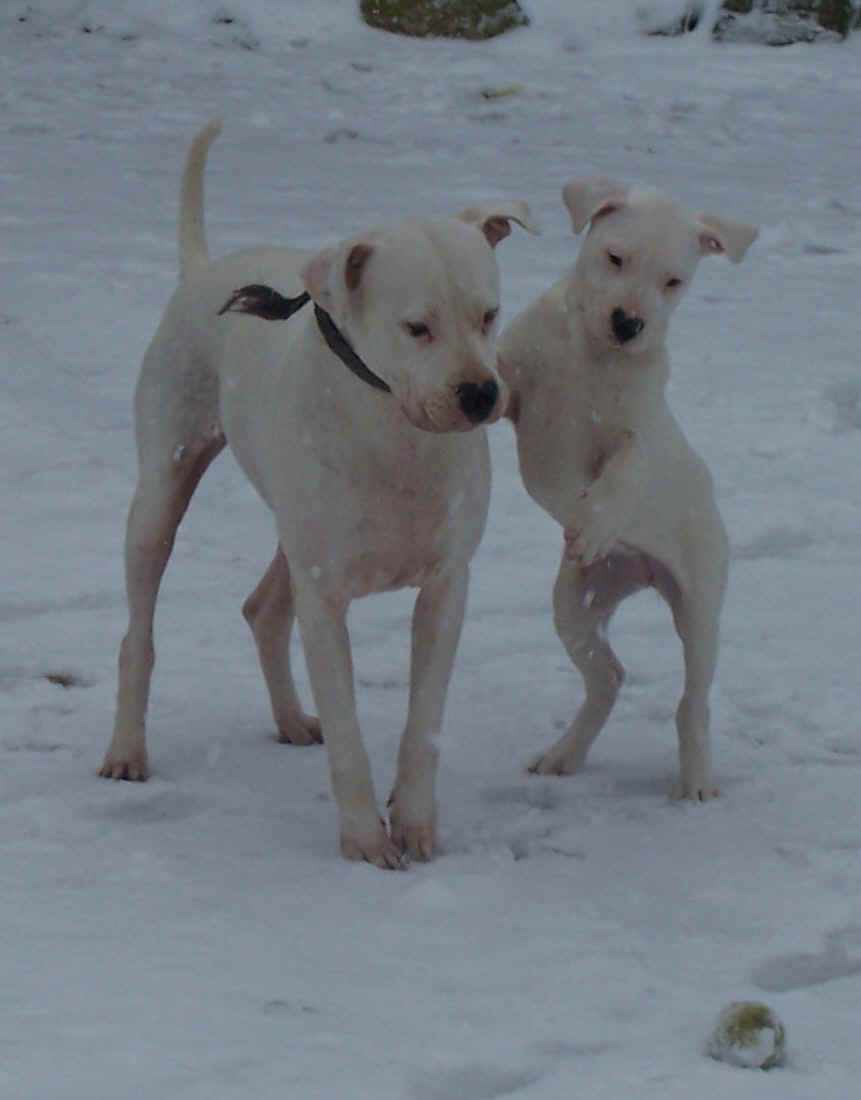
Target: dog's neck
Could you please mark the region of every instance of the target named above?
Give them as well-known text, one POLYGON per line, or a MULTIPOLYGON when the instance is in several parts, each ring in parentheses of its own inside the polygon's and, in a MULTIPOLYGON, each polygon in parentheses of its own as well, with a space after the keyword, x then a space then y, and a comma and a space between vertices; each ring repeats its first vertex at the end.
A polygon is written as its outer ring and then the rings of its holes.
MULTIPOLYGON (((238 289, 218 311, 219 315, 229 312, 247 313, 269 321, 277 321, 289 319, 312 300, 307 292, 291 298, 285 297, 269 286, 262 284, 251 284, 238 289)), ((353 374, 372 387, 387 392, 391 392, 389 385, 366 365, 327 312, 314 301, 314 315, 319 330, 328 347, 353 374)))
POLYGON ((336 325, 330 315, 315 302, 314 307, 315 318, 320 332, 329 348, 356 376, 374 388, 390 393, 391 389, 389 385, 369 368, 357 354, 350 343, 336 325))

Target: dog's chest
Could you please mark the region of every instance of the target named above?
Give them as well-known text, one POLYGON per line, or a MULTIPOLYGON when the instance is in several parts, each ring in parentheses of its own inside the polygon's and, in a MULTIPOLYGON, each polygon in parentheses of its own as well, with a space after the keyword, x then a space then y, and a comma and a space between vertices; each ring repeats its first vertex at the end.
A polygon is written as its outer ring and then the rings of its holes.
POLYGON ((301 496, 287 512, 305 521, 292 528, 291 541, 302 543, 294 548, 307 568, 325 563, 322 577, 351 598, 402 587, 420 586, 455 559, 468 560, 477 545, 484 527, 489 495, 489 466, 486 439, 473 433, 465 437, 422 437, 420 446, 401 445, 394 453, 355 446, 349 455, 339 450, 318 466, 316 501, 301 496))

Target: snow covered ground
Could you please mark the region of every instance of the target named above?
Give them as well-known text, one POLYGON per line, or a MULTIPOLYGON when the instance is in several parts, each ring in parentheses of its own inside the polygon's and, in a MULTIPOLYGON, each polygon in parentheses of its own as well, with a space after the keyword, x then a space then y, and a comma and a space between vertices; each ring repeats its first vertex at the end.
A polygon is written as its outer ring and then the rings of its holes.
MULTIPOLYGON (((0 417, 3 459, 0 480, 0 1095, 5 1100, 493 1100, 580 1100, 703 1097, 850 1100, 861 1081, 861 728, 858 679, 861 552, 861 375, 858 358, 861 239, 861 34, 842 45, 777 49, 637 38, 628 0, 532 0, 532 28, 483 45, 401 40, 363 28, 351 0, 113 1, 5 3, 0 19, 0 417), (568 724, 581 688, 553 632, 549 602, 561 535, 521 489, 510 427, 493 427, 494 497, 447 709, 440 779, 441 855, 397 875, 340 861, 323 750, 277 746, 250 636, 238 613, 273 549, 272 521, 226 454, 210 470, 184 523, 162 592, 149 732, 154 778, 142 786, 95 778, 112 722, 116 648, 125 625, 120 543, 135 472, 130 411, 137 366, 176 278, 175 219, 180 164, 193 132, 214 114, 226 119, 207 174, 208 232, 214 253, 268 240, 319 247, 397 212, 454 211, 485 196, 527 197, 546 235, 514 235, 500 247, 506 320, 557 278, 577 249, 558 193, 565 179, 594 172, 659 186, 690 203, 756 222, 763 232, 743 266, 704 262, 672 328, 672 405, 713 471, 734 550, 713 708, 714 754, 723 798, 702 808, 668 800, 678 761, 672 720, 682 666, 667 610, 650 594, 623 606, 612 632, 630 679, 584 774, 567 780, 524 776, 520 765, 568 724), (789 1065, 767 1074, 723 1066, 702 1053, 720 1006, 746 996, 769 1001, 787 1024, 789 1065), (487 101, 480 89, 516 82, 521 94, 487 101)), ((411 592, 364 600, 351 613, 361 717, 381 796, 389 789, 405 706, 411 592)))

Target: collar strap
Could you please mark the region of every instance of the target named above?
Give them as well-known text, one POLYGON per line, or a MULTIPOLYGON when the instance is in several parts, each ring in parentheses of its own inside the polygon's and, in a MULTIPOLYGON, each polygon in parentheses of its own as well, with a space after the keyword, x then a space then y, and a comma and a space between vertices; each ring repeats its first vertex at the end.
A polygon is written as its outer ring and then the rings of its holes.
MULTIPOLYGON (((237 289, 217 313, 221 315, 229 311, 247 313, 271 321, 286 320, 301 309, 311 300, 307 291, 292 298, 285 297, 269 286, 262 284, 252 284, 237 289)), ((386 392, 391 392, 389 385, 381 378, 368 368, 336 325, 329 314, 314 302, 314 313, 319 330, 330 350, 359 378, 371 386, 386 392)))
POLYGON ((248 313, 269 321, 286 320, 309 302, 311 296, 306 292, 292 298, 284 297, 272 288, 262 284, 251 284, 237 289, 218 311, 218 316, 230 311, 248 313))
POLYGON ((315 302, 314 311, 318 327, 329 348, 344 364, 351 371, 359 378, 373 387, 386 392, 391 392, 390 386, 380 377, 368 368, 336 325, 330 315, 315 302))

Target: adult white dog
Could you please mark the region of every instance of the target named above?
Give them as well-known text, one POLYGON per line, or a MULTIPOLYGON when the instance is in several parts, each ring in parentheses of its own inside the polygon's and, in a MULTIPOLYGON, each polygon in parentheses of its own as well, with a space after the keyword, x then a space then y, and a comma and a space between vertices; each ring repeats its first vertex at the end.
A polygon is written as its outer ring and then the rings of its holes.
POLYGON ((489 456, 484 426, 501 417, 507 396, 495 370, 494 326, 499 306, 499 275, 491 247, 510 232, 511 220, 535 232, 525 202, 472 207, 457 217, 395 219, 316 254, 265 246, 209 261, 203 223, 203 172, 209 147, 221 129, 217 120, 202 130, 190 146, 183 180, 179 221, 180 279, 143 362, 134 404, 140 475, 128 518, 125 553, 129 627, 120 650, 116 726, 100 774, 117 779, 144 780, 148 773, 144 721, 154 657, 152 630, 156 596, 180 521, 202 473, 226 443, 276 518, 278 545, 272 564, 242 609, 255 637, 280 740, 300 745, 325 739, 338 812, 342 855, 387 867, 432 856, 435 842, 435 745, 464 611, 470 559, 483 532, 489 496, 489 456), (351 599, 404 586, 420 588, 413 617, 409 708, 390 805, 390 832, 381 820, 357 720, 346 614, 351 599), (319 721, 302 710, 290 670, 289 641, 294 615, 298 618, 319 721))
POLYGON ((710 760, 708 698, 718 651, 719 618, 726 581, 727 541, 706 465, 690 447, 664 399, 669 367, 664 344, 668 321, 703 255, 722 254, 739 263, 757 235, 756 228, 722 216, 689 213, 678 203, 655 192, 638 191, 606 178, 569 182, 562 191, 576 234, 590 226, 572 271, 510 323, 500 340, 500 371, 510 388, 509 416, 515 425, 521 473, 527 490, 564 528, 565 548, 552 600, 557 633, 584 679, 585 699, 566 734, 530 764, 532 772, 563 774, 578 771, 615 702, 624 673, 606 638, 607 623, 621 599, 646 586, 654 586, 669 603, 684 650, 686 684, 676 714, 681 766, 680 796, 705 801, 715 794, 710 760))

